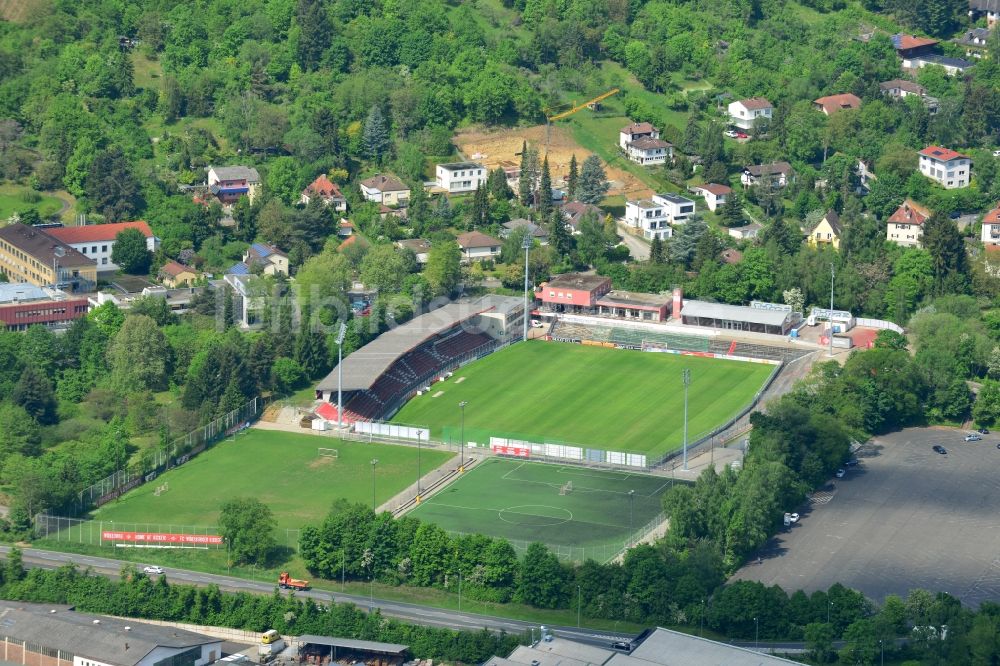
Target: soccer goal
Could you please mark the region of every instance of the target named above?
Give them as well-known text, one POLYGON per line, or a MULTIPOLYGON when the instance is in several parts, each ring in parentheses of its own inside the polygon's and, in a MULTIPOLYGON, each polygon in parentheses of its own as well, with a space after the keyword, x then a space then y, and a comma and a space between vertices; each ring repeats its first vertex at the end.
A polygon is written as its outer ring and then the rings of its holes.
POLYGON ((568 482, 560 487, 559 495, 567 495, 571 493, 573 489, 573 485, 572 481, 568 481, 568 482))
POLYGON ((165 482, 158 486, 154 492, 154 496, 158 497, 163 494, 169 491, 169 482, 165 482))
POLYGON ((320 447, 318 450, 318 456, 321 458, 337 459, 339 456, 338 450, 333 448, 324 448, 320 447))

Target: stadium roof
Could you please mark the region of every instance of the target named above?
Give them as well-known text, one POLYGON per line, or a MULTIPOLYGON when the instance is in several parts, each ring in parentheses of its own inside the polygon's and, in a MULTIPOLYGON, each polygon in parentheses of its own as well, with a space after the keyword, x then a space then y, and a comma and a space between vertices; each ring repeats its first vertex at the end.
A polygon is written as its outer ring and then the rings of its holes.
POLYGON ((695 317, 709 319, 737 321, 773 326, 781 326, 791 313, 787 311, 777 311, 760 309, 748 307, 691 300, 685 300, 681 313, 683 317, 695 317))
MULTIPOLYGON (((342 365, 343 376, 342 387, 344 391, 366 390, 401 356, 430 338, 481 312, 485 307, 478 301, 474 303, 452 303, 419 316, 408 322, 388 331, 344 359, 342 365)), ((337 390, 338 370, 336 366, 317 386, 317 390, 337 390)))
POLYGON ((607 666, 649 666, 653 664, 661 666, 721 665, 730 666, 763 666, 799 663, 761 652, 662 628, 657 628, 637 647, 629 655, 617 654, 607 662, 607 666))
POLYGON ((296 639, 299 645, 310 644, 361 651, 397 655, 404 654, 410 647, 406 645, 363 640, 329 637, 314 635, 302 635, 296 639))

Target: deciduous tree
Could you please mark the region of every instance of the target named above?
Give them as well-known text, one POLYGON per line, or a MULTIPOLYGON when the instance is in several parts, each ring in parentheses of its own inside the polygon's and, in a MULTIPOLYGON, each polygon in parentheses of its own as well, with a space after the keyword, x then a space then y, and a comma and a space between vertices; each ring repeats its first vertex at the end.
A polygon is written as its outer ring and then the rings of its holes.
POLYGON ((144 274, 148 272, 152 259, 152 254, 147 248, 146 237, 139 229, 129 228, 119 232, 116 236, 111 257, 112 262, 118 265, 123 272, 131 274, 144 274))
POLYGON ((258 499, 250 497, 237 497, 222 505, 219 520, 220 533, 227 545, 229 556, 235 564, 266 564, 268 557, 277 545, 274 534, 277 524, 270 508, 258 499))

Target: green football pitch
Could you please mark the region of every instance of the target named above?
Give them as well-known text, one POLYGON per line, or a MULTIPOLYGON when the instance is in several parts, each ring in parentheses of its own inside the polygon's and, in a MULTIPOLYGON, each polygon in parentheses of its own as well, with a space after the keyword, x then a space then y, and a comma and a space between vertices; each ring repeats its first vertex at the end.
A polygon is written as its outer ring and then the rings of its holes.
POLYGON ((474 467, 441 491, 431 496, 408 514, 425 521, 432 522, 451 532, 476 533, 509 539, 521 552, 531 542, 542 542, 567 559, 581 560, 591 557, 600 561, 613 557, 629 539, 630 526, 638 531, 662 511, 660 498, 673 482, 670 478, 633 473, 491 458, 474 467))
POLYGON ((694 436, 720 425, 748 404, 775 366, 692 356, 622 350, 552 342, 534 341, 513 345, 456 371, 451 379, 433 385, 429 393, 412 398, 394 418, 396 422, 429 427, 434 438, 460 440, 460 402, 467 401, 464 411, 466 440, 488 445, 490 435, 526 440, 574 443, 601 449, 659 454, 679 448, 683 441, 683 406, 682 369, 691 369, 689 396, 689 436, 694 436))
MULTIPOLYGON (((326 437, 277 431, 249 429, 232 440, 223 441, 189 461, 93 512, 94 520, 111 521, 124 530, 129 523, 144 524, 139 529, 152 531, 169 526, 216 526, 221 505, 233 497, 256 497, 271 508, 280 528, 296 528, 319 521, 325 516, 334 500, 339 498, 371 504, 373 495, 371 459, 379 460, 375 468, 375 500, 380 505, 415 482, 417 471, 417 450, 411 447, 370 443, 348 442, 326 437), (318 456, 318 447, 335 448, 338 454, 336 460, 318 456), (153 492, 165 482, 169 489, 157 497, 153 492)), ((446 461, 451 454, 425 449, 421 453, 421 470, 426 474, 446 461)))

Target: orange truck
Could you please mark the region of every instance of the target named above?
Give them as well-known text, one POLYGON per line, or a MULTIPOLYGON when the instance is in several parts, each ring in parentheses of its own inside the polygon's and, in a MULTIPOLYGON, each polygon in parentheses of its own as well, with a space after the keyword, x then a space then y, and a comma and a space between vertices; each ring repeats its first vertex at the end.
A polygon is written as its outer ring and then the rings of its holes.
POLYGON ((309 582, 305 580, 293 579, 288 572, 283 572, 279 575, 279 579, 278 581, 280 588, 284 589, 305 590, 309 590, 309 582))

